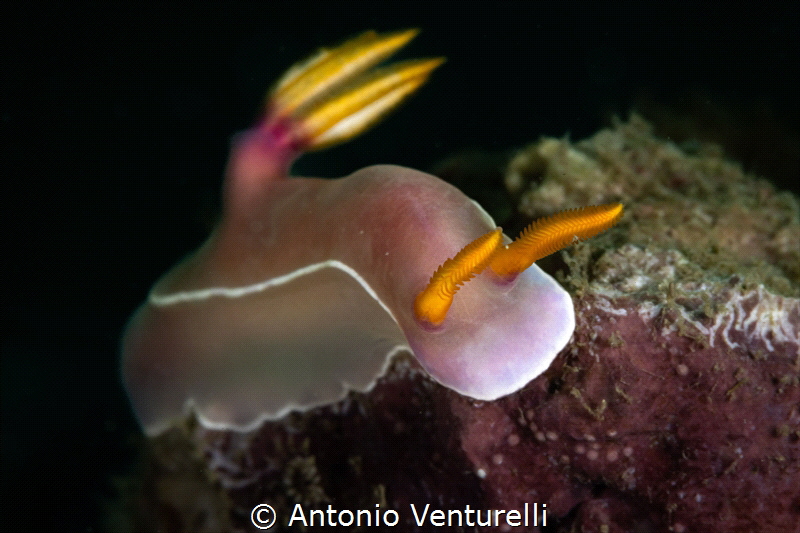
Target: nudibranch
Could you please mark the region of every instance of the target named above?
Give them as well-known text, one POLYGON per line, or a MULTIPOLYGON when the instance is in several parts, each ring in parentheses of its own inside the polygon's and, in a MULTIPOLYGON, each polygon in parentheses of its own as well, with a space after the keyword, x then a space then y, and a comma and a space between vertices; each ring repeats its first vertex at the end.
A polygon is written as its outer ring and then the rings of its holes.
POLYGON ((386 165, 368 167, 341 179, 289 177, 290 164, 303 152, 341 143, 363 132, 424 83, 442 59, 412 60, 374 68, 417 34, 412 30, 380 35, 370 31, 333 49, 324 49, 289 70, 270 92, 262 120, 235 139, 225 176, 223 218, 206 243, 161 278, 127 325, 122 348, 122 376, 136 414, 147 434, 159 434, 192 409, 203 426, 246 431, 266 420, 340 400, 350 390, 369 391, 396 352, 410 351, 436 381, 464 395, 490 401, 516 391, 545 370, 575 330, 571 296, 532 262, 542 255, 606 229, 621 216, 621 204, 564 214, 532 226, 513 244, 479 205, 439 178, 411 169, 386 165))

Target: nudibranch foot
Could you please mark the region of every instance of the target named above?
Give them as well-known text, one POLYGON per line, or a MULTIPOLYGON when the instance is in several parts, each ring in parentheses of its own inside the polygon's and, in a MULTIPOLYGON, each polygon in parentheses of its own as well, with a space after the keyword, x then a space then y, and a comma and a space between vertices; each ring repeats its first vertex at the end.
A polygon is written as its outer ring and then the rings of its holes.
POLYGON ((341 400, 350 390, 367 391, 385 370, 392 353, 409 350, 407 342, 394 320, 364 288, 364 280, 352 275, 346 266, 336 262, 327 262, 286 277, 267 287, 256 285, 230 290, 179 292, 170 297, 153 298, 137 312, 129 325, 124 346, 126 357, 123 364, 130 397, 139 418, 148 434, 158 434, 192 410, 205 427, 246 431, 266 420, 280 418, 292 410, 304 410, 341 400))

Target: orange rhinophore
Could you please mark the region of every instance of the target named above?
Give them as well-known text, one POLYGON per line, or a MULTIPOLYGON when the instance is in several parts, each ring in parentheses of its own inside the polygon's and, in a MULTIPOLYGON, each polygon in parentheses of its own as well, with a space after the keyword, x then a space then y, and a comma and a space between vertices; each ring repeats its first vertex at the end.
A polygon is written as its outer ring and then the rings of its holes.
POLYGON ((531 266, 536 261, 558 251, 575 242, 593 237, 615 225, 621 217, 624 209, 621 203, 610 204, 573 209, 561 212, 551 216, 538 219, 525 228, 514 242, 498 250, 489 263, 490 269, 498 276, 505 279, 512 278, 531 266))
POLYGON ((463 283, 470 280, 477 274, 484 270, 490 260, 502 243, 502 231, 500 227, 471 242, 452 258, 444 262, 435 272, 426 288, 416 296, 414 307, 414 312, 417 319, 422 322, 438 327, 443 322, 452 303, 455 294, 463 283))
POLYGON ((444 262, 434 274, 426 288, 417 295, 414 306, 415 317, 422 323, 440 326, 444 321, 456 293, 462 284, 481 272, 488 266, 493 273, 504 280, 511 280, 530 267, 538 260, 566 247, 572 243, 593 237, 615 225, 621 217, 624 209, 620 203, 567 210, 535 221, 522 231, 516 241, 501 247, 502 235, 500 227, 480 237, 466 246, 454 257, 444 262))

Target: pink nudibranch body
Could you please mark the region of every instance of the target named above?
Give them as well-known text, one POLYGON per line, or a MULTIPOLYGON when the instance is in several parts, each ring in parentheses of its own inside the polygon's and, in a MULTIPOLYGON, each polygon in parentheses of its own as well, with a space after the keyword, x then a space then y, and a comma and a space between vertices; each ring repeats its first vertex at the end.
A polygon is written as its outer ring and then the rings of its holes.
POLYGON ((148 299, 131 319, 123 343, 123 375, 136 414, 148 434, 159 434, 192 408, 207 427, 246 430, 296 409, 306 409, 334 402, 352 390, 367 391, 384 371, 393 354, 409 349, 436 381, 464 395, 490 401, 516 391, 544 371, 568 341, 575 326, 570 295, 535 265, 509 283, 502 283, 485 271, 461 288, 442 325, 434 329, 419 323, 413 314, 414 297, 425 287, 435 269, 469 242, 496 227, 484 210, 454 187, 433 176, 411 169, 387 165, 367 167, 339 180, 289 177, 284 170, 292 158, 284 144, 263 136, 263 124, 237 140, 226 177, 224 218, 205 244, 156 283, 148 299))

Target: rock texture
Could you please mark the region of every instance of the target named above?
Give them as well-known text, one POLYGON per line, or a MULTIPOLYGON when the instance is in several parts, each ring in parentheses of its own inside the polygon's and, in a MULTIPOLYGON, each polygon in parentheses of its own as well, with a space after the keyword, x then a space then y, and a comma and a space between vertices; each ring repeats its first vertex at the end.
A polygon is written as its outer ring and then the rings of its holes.
MULTIPOLYGON (((547 530, 592 532, 665 531, 800 531, 800 212, 797 199, 747 174, 711 146, 689 152, 651 136, 648 124, 636 116, 581 143, 546 138, 519 153, 510 163, 505 182, 526 215, 536 217, 577 206, 623 201, 628 212, 619 226, 600 237, 574 247, 544 263, 574 295, 577 326, 573 339, 547 372, 516 393, 495 402, 477 403, 430 381, 411 357, 401 355, 369 395, 355 394, 337 405, 292 415, 247 434, 211 432, 191 421, 150 442, 143 472, 129 487, 118 509, 133 529, 151 529, 155 523, 165 531, 253 531, 249 513, 256 504, 270 502, 280 518, 273 530, 283 530, 295 504, 318 509, 396 509, 400 519, 393 531, 428 531, 431 525, 417 526, 409 504, 440 509, 522 509, 525 503, 547 504, 547 530)), ((485 528, 462 525, 448 530, 471 531, 485 528)), ((505 525, 500 530, 523 530, 505 525)))

